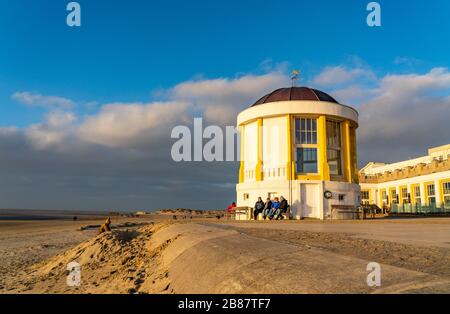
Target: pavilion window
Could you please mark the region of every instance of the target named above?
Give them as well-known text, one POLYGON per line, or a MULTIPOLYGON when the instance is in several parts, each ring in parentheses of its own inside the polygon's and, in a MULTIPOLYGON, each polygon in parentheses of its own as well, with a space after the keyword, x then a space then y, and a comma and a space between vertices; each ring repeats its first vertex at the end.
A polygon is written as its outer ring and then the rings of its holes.
POLYGON ((428 186, 427 184, 427 189, 428 201, 429 205, 435 204, 436 202, 435 189, 435 185, 433 184, 429 184, 428 186))
POLYGON ((406 187, 402 188, 401 187, 401 191, 402 203, 409 203, 409 199, 408 192, 406 187))
POLYGON ((335 121, 327 120, 326 124, 327 136, 327 158, 330 171, 330 174, 336 176, 342 176, 342 150, 341 127, 341 123, 335 121))
POLYGON ((362 190, 361 193, 361 201, 362 205, 369 205, 370 201, 370 195, 369 191, 365 190, 362 190))
POLYGON ((317 119, 313 118, 295 118, 295 141, 296 163, 296 173, 318 173, 317 134, 317 119))
POLYGON ((381 196, 383 204, 383 205, 387 205, 388 203, 387 194, 386 190, 382 190, 381 192, 381 196))
POLYGON ((397 200, 397 196, 396 191, 394 188, 393 191, 392 189, 390 193, 391 195, 391 202, 392 204, 396 204, 398 203, 397 200))
POLYGON ((297 172, 304 173, 317 173, 317 148, 303 148, 299 147, 301 148, 297 148, 297 172))
POLYGON ((414 186, 414 195, 415 203, 420 205, 421 203, 421 199, 420 186, 416 185, 418 186, 414 186))
POLYGON ((443 185, 443 198, 445 207, 450 207, 450 182, 444 182, 443 185))
POLYGON ((296 143, 301 145, 305 144, 309 144, 316 145, 317 143, 317 120, 309 118, 300 118, 295 120, 295 131, 296 143))

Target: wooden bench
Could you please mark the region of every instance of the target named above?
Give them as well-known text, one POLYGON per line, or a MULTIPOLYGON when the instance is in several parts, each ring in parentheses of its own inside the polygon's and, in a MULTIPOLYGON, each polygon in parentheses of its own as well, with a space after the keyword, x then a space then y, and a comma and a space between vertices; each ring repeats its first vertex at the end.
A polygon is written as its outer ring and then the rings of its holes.
POLYGON ((349 205, 332 205, 331 208, 331 219, 341 219, 343 220, 348 219, 361 219, 361 213, 357 208, 357 207, 349 205))

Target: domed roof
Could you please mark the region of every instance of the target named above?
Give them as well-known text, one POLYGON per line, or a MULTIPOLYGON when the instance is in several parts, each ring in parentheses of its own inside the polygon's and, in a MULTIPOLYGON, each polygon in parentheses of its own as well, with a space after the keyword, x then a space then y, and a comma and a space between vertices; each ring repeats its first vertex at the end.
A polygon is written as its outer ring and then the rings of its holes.
POLYGON ((319 90, 314 89, 306 87, 291 87, 289 88, 281 88, 274 91, 264 96, 252 105, 251 107, 263 104, 272 102, 285 101, 302 100, 311 101, 322 101, 331 102, 339 104, 338 101, 326 93, 319 90))

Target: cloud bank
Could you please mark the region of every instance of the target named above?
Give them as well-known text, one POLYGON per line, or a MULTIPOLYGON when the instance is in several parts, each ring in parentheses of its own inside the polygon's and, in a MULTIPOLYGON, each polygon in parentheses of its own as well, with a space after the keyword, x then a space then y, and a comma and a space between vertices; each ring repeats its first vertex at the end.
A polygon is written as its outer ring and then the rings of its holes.
MULTIPOLYGON (((76 101, 60 96, 48 96, 38 93, 16 92, 10 97, 17 103, 45 108, 47 112, 41 122, 24 128, 0 127, 0 169, 3 178, 0 182, 1 207, 73 209, 147 209, 180 207, 201 208, 222 208, 235 199, 234 185, 237 177, 238 164, 228 162, 214 163, 174 163, 169 155, 173 141, 170 137, 172 128, 177 125, 191 126, 194 117, 204 117, 204 124, 234 125, 237 113, 270 91, 289 84, 289 78, 285 71, 273 70, 262 75, 247 74, 232 78, 199 79, 183 82, 160 92, 158 101, 99 104, 99 112, 82 115, 73 112, 76 101)), ((371 161, 395 161, 424 154, 427 147, 450 143, 450 72, 445 68, 434 68, 424 73, 390 74, 379 75, 368 66, 335 65, 323 68, 308 84, 330 93, 342 103, 353 105, 360 112, 360 126, 358 130, 359 166, 371 161)))

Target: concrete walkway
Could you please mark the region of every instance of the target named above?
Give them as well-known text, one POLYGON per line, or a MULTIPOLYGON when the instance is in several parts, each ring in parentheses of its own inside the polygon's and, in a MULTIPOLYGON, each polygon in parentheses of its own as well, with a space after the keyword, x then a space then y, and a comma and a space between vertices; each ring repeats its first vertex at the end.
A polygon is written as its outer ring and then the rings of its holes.
MULTIPOLYGON (((437 292, 449 292, 450 282, 435 276, 388 265, 381 265, 382 285, 378 288, 370 288, 365 281, 369 272, 365 269, 370 261, 358 258, 336 254, 319 248, 303 247, 252 237, 233 230, 210 224, 186 223, 172 225, 157 232, 152 236, 152 246, 156 247, 169 243, 162 253, 162 267, 167 268, 171 283, 170 286, 174 293, 393 293, 414 292, 423 290, 437 292)), ((297 228, 301 225, 290 224, 288 228, 297 228)))
POLYGON ((321 232, 335 232, 352 234, 356 237, 368 239, 374 239, 401 243, 420 246, 433 246, 450 248, 450 218, 429 218, 427 219, 407 219, 364 221, 352 221, 348 222, 340 221, 331 222, 309 221, 282 221, 240 222, 225 223, 224 225, 228 225, 241 228, 262 228, 290 230, 321 232))

